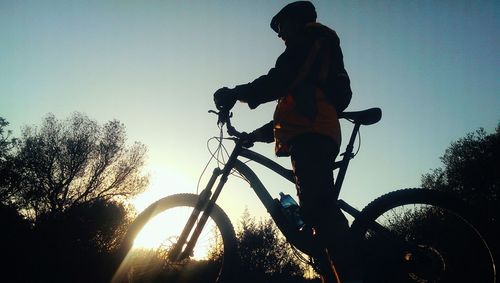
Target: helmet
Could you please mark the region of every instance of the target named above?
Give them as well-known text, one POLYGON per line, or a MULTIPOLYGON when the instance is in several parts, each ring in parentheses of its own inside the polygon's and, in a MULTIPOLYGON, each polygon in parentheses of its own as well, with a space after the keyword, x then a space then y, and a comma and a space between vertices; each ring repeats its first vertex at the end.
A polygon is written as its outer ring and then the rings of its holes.
POLYGON ((283 19, 290 19, 297 23, 304 24, 311 22, 315 22, 317 17, 314 5, 308 1, 297 1, 287 5, 278 12, 272 19, 270 25, 273 30, 277 33, 279 33, 279 25, 283 19))

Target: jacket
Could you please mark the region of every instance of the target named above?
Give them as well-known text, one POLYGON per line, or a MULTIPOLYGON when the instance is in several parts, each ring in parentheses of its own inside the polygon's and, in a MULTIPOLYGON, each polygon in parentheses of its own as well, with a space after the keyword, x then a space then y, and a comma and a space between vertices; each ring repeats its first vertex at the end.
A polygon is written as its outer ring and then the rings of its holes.
MULTIPOLYGON (((235 91, 239 100, 247 103, 252 110, 259 105, 274 100, 279 100, 274 114, 273 131, 277 155, 287 155, 289 142, 295 137, 307 133, 319 133, 332 138, 339 146, 341 141, 341 134, 337 113, 333 104, 331 97, 335 95, 332 90, 334 81, 338 74, 347 74, 344 67, 340 41, 336 33, 327 27, 318 23, 308 23, 304 29, 303 33, 293 41, 287 43, 286 49, 278 58, 274 67, 266 74, 247 84, 236 86, 235 91), (319 44, 319 49, 313 60, 310 59, 313 48, 319 44), (322 69, 328 65, 326 75, 322 69), (304 67, 309 64, 309 68, 304 67)), ((263 128, 270 129, 269 125, 263 128)))

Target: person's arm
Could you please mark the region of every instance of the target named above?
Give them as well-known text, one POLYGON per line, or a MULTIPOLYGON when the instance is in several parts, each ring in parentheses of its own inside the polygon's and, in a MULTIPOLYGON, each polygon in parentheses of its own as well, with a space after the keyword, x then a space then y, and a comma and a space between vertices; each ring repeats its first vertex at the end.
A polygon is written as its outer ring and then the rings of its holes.
POLYGON ((261 104, 286 96, 292 83, 296 78, 297 74, 303 63, 307 55, 310 48, 310 42, 305 42, 302 44, 296 44, 292 47, 287 47, 285 51, 278 58, 274 67, 267 74, 262 76, 247 84, 239 85, 232 89, 225 87, 218 90, 214 93, 214 99, 215 103, 219 109, 231 109, 237 100, 247 103, 252 110, 261 104))
POLYGON ((275 67, 271 69, 268 73, 247 84, 236 86, 234 89, 237 99, 248 104, 251 109, 256 108, 260 104, 275 100, 286 95, 289 87, 295 79, 298 71, 306 54, 304 54, 303 48, 287 48, 284 53, 280 55, 276 62, 275 67))
POLYGON ((254 137, 255 141, 259 142, 263 142, 270 143, 274 141, 274 132, 273 134, 274 121, 270 121, 270 122, 253 131, 251 134, 255 136, 254 137))

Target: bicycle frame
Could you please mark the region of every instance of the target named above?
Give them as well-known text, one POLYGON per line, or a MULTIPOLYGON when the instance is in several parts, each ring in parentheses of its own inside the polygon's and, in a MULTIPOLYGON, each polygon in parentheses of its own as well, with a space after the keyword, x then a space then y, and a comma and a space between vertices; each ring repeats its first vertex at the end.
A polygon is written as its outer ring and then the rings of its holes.
MULTIPOLYGON (((170 259, 175 260, 181 260, 188 257, 192 252, 200 234, 230 174, 233 169, 237 170, 250 184, 255 193, 286 238, 296 247, 300 250, 308 254, 312 254, 314 247, 310 233, 305 233, 298 230, 289 223, 282 209, 278 199, 274 199, 251 168, 237 158, 241 156, 249 159, 266 167, 294 184, 294 178, 293 171, 282 166, 268 158, 258 153, 243 147, 243 143, 240 139, 236 139, 236 144, 227 162, 222 169, 215 168, 205 188, 200 194, 200 198, 187 223, 179 237, 177 244, 172 250, 170 254, 170 259), (212 190, 219 177, 219 182, 212 193, 212 190)), ((341 160, 334 163, 334 170, 339 169, 334 186, 335 192, 335 197, 338 198, 349 163, 353 156, 354 143, 360 127, 360 123, 355 123, 349 142, 341 160)), ((352 216, 356 217, 360 212, 342 200, 338 200, 338 204, 341 209, 352 216)))

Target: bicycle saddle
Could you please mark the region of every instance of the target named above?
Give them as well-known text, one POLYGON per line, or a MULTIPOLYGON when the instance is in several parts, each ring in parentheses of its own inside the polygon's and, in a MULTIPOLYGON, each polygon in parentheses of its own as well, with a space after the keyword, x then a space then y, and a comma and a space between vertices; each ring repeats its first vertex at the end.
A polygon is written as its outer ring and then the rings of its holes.
POLYGON ((345 112, 344 112, 339 115, 339 118, 343 118, 351 121, 356 124, 367 125, 371 125, 376 123, 381 120, 382 112, 380 108, 371 108, 369 109, 361 111, 345 112))

